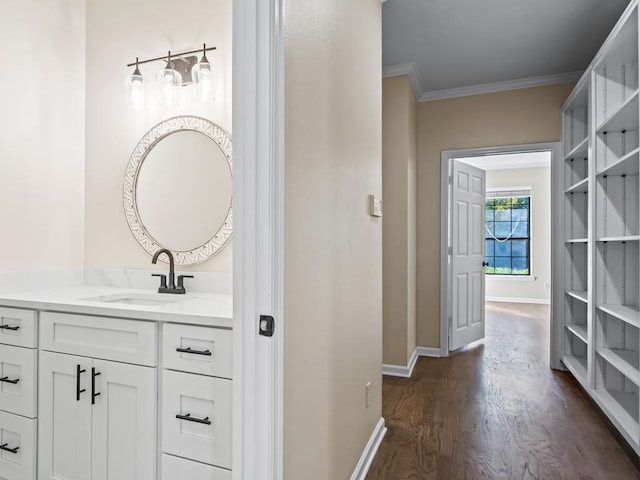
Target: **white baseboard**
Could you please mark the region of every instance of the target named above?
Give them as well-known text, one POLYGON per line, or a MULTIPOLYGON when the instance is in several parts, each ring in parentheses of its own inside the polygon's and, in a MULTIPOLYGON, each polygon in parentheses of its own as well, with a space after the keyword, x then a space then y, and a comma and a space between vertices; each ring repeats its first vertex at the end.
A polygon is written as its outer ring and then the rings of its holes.
POLYGON ((349 480, 365 480, 370 467, 381 443, 387 431, 384 418, 380 418, 372 434, 369 439, 361 456, 349 480))
POLYGON ((427 347, 422 347, 420 346, 415 349, 420 357, 430 357, 439 358, 441 357, 441 353, 439 348, 427 347))
POLYGON ((401 377, 406 378, 410 378, 418 358, 419 357, 441 357, 441 353, 439 348, 417 346, 414 351, 407 366, 387 364, 383 364, 382 369, 383 375, 401 377))
POLYGON ((487 296, 484 301, 491 302, 518 303, 543 304, 550 304, 550 300, 541 298, 528 298, 506 297, 499 297, 487 296))
POLYGON ((399 365, 387 364, 383 364, 382 369, 383 375, 394 376, 399 377, 410 378, 413 370, 417 361, 419 355, 416 347, 410 358, 407 366, 399 365))

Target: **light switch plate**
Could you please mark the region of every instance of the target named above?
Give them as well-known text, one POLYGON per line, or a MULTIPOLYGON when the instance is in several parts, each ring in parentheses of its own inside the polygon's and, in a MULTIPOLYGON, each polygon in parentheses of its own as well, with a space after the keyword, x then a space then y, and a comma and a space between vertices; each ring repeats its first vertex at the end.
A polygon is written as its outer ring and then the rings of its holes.
POLYGON ((370 195, 369 198, 370 202, 369 203, 369 212, 371 216, 376 217, 382 217, 382 199, 377 198, 375 195, 370 195))

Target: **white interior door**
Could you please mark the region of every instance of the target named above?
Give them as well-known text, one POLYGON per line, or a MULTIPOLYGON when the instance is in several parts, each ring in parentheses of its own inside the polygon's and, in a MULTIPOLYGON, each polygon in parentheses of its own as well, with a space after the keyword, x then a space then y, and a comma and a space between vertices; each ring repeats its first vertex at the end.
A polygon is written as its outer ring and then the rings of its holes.
POLYGON ((485 172, 475 167, 453 160, 452 191, 451 269, 452 291, 452 316, 450 325, 449 348, 454 350, 485 337, 485 315, 484 308, 485 286, 484 262, 485 258, 485 172))

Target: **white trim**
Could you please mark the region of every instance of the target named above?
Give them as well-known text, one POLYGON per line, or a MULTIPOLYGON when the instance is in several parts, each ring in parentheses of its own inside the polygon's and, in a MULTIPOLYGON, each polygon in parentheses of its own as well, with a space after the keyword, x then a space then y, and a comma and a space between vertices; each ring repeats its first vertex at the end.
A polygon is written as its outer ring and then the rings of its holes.
POLYGON ((383 78, 394 77, 408 75, 412 84, 416 98, 416 99, 420 99, 422 94, 422 85, 420 76, 417 67, 416 63, 406 63, 408 64, 403 64, 385 67, 383 68, 382 75, 383 78))
POLYGON ((485 299, 486 302, 516 303, 533 304, 551 304, 550 299, 538 298, 513 297, 501 297, 487 296, 485 299))
POLYGON ((512 90, 544 86, 574 82, 578 81, 583 74, 582 70, 566 73, 535 77, 491 83, 448 89, 423 92, 419 97, 420 102, 482 94, 502 92, 512 90))
POLYGON ((486 279, 487 281, 491 280, 504 281, 529 282, 533 282, 537 280, 537 277, 532 274, 528 275, 517 275, 487 274, 486 279))
MULTIPOLYGON (((554 177, 555 168, 561 170, 562 155, 559 142, 542 143, 443 151, 441 153, 441 236, 440 253, 441 259, 440 284, 446 288, 441 288, 440 303, 440 352, 443 357, 448 356, 449 317, 451 284, 448 259, 448 247, 450 207, 449 177, 451 159, 456 158, 473 157, 524 152, 545 151, 551 151, 552 182, 557 181, 554 177)), ((553 283, 552 281, 551 310, 551 334, 550 363, 553 368, 559 368, 562 349, 560 338, 562 338, 562 322, 556 311, 559 307, 559 302, 553 302, 554 298, 561 298, 553 290, 553 283)), ((556 238, 554 231, 558 231, 557 220, 558 215, 554 214, 554 206, 558 201, 557 187, 552 187, 552 231, 551 272, 562 271, 559 262, 559 255, 561 239, 556 238)))
POLYGON ((384 418, 380 418, 374 429, 356 466, 349 480, 365 480, 367 474, 382 441, 387 432, 384 418))
POLYGON ((440 358, 441 357, 440 348, 426 347, 419 346, 415 348, 419 356, 424 357, 440 358))
POLYGON ((442 356, 439 348, 417 346, 412 354, 407 366, 388 364, 383 364, 382 369, 383 375, 407 378, 411 378, 418 357, 428 357, 439 358, 442 356))
POLYGON ((284 79, 283 0, 233 0, 233 124, 235 169, 233 179, 235 220, 234 224, 233 273, 233 309, 234 313, 233 350, 234 354, 232 468, 232 480, 260 478, 266 480, 282 480, 283 447, 282 442, 282 382, 283 228, 283 204, 282 197, 283 171, 284 79), (273 315, 276 319, 276 334, 271 338, 259 336, 257 332, 259 314, 273 315))
POLYGON ((410 378, 418 358, 418 352, 417 347, 412 354, 410 358, 407 366, 399 365, 387 364, 383 364, 382 369, 383 375, 401 377, 406 378, 410 378))

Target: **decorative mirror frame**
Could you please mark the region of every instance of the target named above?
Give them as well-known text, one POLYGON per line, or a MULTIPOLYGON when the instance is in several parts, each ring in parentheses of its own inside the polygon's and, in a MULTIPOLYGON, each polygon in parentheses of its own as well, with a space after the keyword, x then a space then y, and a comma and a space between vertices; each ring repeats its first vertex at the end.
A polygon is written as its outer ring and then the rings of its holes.
POLYGON ((194 116, 176 116, 168 119, 151 128, 142 138, 135 147, 131 155, 125 172, 123 190, 124 212, 129 227, 134 237, 141 247, 152 256, 158 249, 167 248, 172 252, 176 264, 181 265, 197 264, 208 260, 222 249, 228 242, 232 235, 232 214, 233 210, 231 201, 228 213, 222 225, 212 238, 204 244, 190 250, 177 251, 156 241, 141 221, 136 202, 138 176, 143 163, 147 156, 162 139, 178 131, 190 130, 202 133, 215 142, 227 159, 230 171, 233 177, 232 160, 232 140, 230 134, 215 123, 203 118, 194 116))

